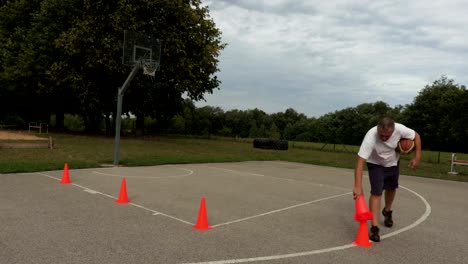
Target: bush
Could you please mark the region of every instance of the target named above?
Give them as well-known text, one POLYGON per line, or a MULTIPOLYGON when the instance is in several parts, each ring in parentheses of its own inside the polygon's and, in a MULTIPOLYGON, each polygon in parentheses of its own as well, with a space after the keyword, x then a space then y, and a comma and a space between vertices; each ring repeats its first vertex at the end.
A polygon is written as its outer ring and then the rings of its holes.
POLYGON ((6 125, 11 126, 9 125, 16 126, 20 126, 24 124, 24 120, 19 116, 15 114, 10 114, 8 113, 0 119, 0 123, 4 124, 2 125, 6 125))

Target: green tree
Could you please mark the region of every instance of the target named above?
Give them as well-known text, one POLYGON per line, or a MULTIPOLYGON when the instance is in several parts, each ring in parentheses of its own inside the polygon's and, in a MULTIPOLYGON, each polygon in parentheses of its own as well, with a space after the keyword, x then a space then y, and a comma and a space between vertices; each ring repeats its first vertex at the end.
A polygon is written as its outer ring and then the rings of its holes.
POLYGON ((270 128, 268 134, 270 138, 275 139, 280 139, 281 135, 280 131, 276 125, 277 124, 273 123, 270 128))
POLYGON ((70 18, 73 25, 63 31, 56 43, 57 47, 63 50, 66 55, 55 62, 52 74, 56 76, 66 76, 79 104, 78 112, 82 117, 87 131, 98 131, 104 115, 109 116, 116 110, 115 98, 118 87, 122 85, 125 79, 124 70, 120 59, 122 52, 121 42, 123 32, 117 25, 120 20, 119 2, 99 1, 79 1, 79 14, 70 18))
POLYGON ((406 106, 402 113, 402 120, 409 126, 415 129, 421 135, 424 147, 429 149, 443 151, 466 151, 467 144, 465 140, 468 130, 468 126, 466 114, 467 98, 467 92, 466 87, 455 83, 453 79, 449 79, 443 75, 441 78, 433 82, 432 85, 427 85, 421 90, 412 103, 406 106))
POLYGON ((185 132, 185 119, 180 115, 175 115, 172 119, 171 125, 168 130, 169 133, 172 134, 184 134, 185 132))
POLYGON ((217 134, 221 136, 227 137, 231 137, 233 136, 232 131, 232 129, 226 126, 223 126, 223 127, 220 131, 219 130, 217 134))
POLYGON ((315 123, 316 128, 313 137, 324 143, 345 144, 360 145, 365 134, 369 129, 377 124, 379 119, 384 116, 397 117, 399 116, 399 108, 392 109, 387 103, 380 101, 373 103, 367 103, 356 106, 343 109, 330 113, 324 115, 317 119, 315 123))
POLYGON ((25 76, 25 78, 32 83, 31 87, 37 86, 36 92, 40 97, 44 105, 39 109, 43 109, 45 115, 55 114, 56 120, 55 126, 59 128, 64 128, 64 119, 65 113, 76 113, 79 108, 74 90, 70 88, 71 83, 67 77, 69 73, 64 71, 62 75, 53 74, 57 68, 59 62, 67 59, 68 55, 56 43, 62 33, 72 26, 73 21, 71 17, 77 16, 81 13, 79 1, 73 0, 64 1, 62 0, 43 0, 41 3, 41 8, 39 12, 35 14, 32 28, 28 33, 29 44, 25 47, 23 65, 19 64, 16 66, 33 69, 34 73, 32 76, 25 76))
POLYGON ((284 139, 290 140, 305 141, 313 141, 314 139, 314 119, 308 119, 304 117, 297 121, 293 123, 289 123, 287 124, 283 134, 284 135, 284 139))
POLYGON ((34 76, 34 71, 29 67, 25 67, 24 59, 29 59, 24 54, 29 42, 28 35, 33 25, 35 14, 39 12, 41 0, 19 0, 3 2, 0 8, 0 37, 2 41, 0 41, 0 112, 4 114, 19 114, 23 119, 27 121, 33 118, 31 115, 35 114, 26 109, 34 108, 35 109, 41 109, 38 103, 36 91, 37 83, 31 82, 28 77, 34 76))
POLYGON ((399 111, 398 108, 392 108, 386 103, 382 101, 378 101, 373 103, 367 103, 361 104, 353 108, 354 114, 354 120, 347 120, 350 128, 345 135, 347 139, 346 144, 360 145, 362 142, 362 140, 369 129, 377 125, 378 121, 385 116, 391 117, 398 122, 398 115, 399 111))
POLYGON ((195 120, 194 130, 195 134, 215 134, 223 128, 223 117, 224 113, 222 109, 218 107, 204 106, 195 110, 195 116, 194 120, 195 120))
POLYGON ((149 114, 157 119, 165 118, 181 111, 182 96, 184 95, 195 101, 203 100, 206 93, 211 93, 218 88, 220 82, 215 74, 218 70, 218 57, 226 45, 221 42, 221 33, 209 15, 209 8, 202 5, 200 0, 178 0, 174 1, 156 0, 141 0, 137 1, 121 1, 119 8, 119 26, 121 30, 128 29, 156 37, 162 40, 161 66, 153 82, 140 75, 133 81, 129 90, 130 111, 136 114, 137 119, 149 114))
POLYGON ((258 136, 258 128, 256 124, 256 122, 257 121, 253 120, 251 121, 251 125, 249 133, 249 138, 254 138, 258 136))
POLYGON ((301 119, 306 118, 306 116, 302 114, 297 113, 294 109, 290 108, 287 108, 284 113, 280 112, 271 115, 272 122, 277 126, 278 130, 280 133, 280 137, 284 138, 284 132, 288 124, 292 124, 300 120, 301 119))
POLYGON ((141 129, 145 116, 150 116, 167 129, 174 114, 181 113, 183 106, 183 95, 193 100, 202 100, 205 94, 217 89, 220 83, 215 74, 218 70, 218 57, 225 46, 221 41, 221 34, 210 17, 208 7, 202 5, 200 0, 178 0, 174 1, 156 0, 115 1, 41 0, 20 0, 8 2, 1 7, 0 35, 3 39, 0 45, 1 57, 1 67, 0 75, 2 90, 2 107, 7 107, 8 102, 16 112, 26 108, 20 106, 38 102, 46 102, 45 106, 52 105, 46 112, 55 112, 59 124, 64 112, 76 112, 80 114, 88 131, 97 131, 101 125, 103 117, 107 118, 107 126, 111 125, 109 119, 115 111, 116 107, 115 99, 118 87, 122 85, 130 70, 124 67, 121 62, 123 31, 130 30, 159 38, 163 41, 161 67, 153 83, 140 74, 132 83, 125 101, 123 113, 134 113, 137 117, 137 131, 141 129))
POLYGON ((225 113, 225 125, 228 127, 232 128, 232 135, 235 136, 244 137, 248 137, 250 132, 250 122, 251 120, 248 111, 236 110, 230 110, 225 113))

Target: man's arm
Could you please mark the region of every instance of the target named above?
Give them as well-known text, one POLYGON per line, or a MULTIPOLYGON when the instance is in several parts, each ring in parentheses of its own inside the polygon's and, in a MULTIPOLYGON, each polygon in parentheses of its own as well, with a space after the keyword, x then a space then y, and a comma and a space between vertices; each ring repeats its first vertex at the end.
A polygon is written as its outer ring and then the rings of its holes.
POLYGON ((415 157, 410 161, 409 166, 412 169, 416 169, 419 165, 421 157, 421 140, 420 136, 416 131, 415 133, 415 140, 414 138, 415 146, 415 157))
POLYGON ((362 178, 364 165, 366 160, 358 155, 356 159, 354 177, 353 197, 354 199, 358 199, 356 198, 363 193, 362 182, 362 178))

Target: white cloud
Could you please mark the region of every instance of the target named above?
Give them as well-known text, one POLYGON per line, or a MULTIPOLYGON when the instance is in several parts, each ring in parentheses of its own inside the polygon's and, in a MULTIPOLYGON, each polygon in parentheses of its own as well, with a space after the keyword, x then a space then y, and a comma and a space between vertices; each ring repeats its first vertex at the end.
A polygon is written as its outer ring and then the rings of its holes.
POLYGON ((382 100, 393 106, 399 104, 409 104, 424 86, 445 75, 464 85, 468 80, 465 74, 468 63, 467 35, 468 19, 463 12, 468 9, 468 2, 452 0, 440 1, 368 1, 254 0, 212 0, 205 3, 210 7, 210 14, 223 33, 222 38, 228 45, 220 57, 220 72, 218 76, 222 82, 220 89, 206 96, 206 101, 196 105, 221 106, 224 110, 237 109, 243 110, 257 108, 270 113, 279 112, 292 108, 311 117, 368 102, 382 100))

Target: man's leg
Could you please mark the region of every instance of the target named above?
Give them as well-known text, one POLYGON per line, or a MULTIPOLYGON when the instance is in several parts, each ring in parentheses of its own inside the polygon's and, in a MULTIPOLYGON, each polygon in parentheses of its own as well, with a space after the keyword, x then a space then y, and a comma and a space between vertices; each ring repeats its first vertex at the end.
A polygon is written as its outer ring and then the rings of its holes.
POLYGON ((384 225, 387 227, 392 227, 393 225, 392 211, 392 207, 396 194, 396 189, 398 188, 399 174, 399 162, 396 166, 385 169, 384 183, 385 195, 385 205, 382 211, 384 218, 384 225))
POLYGON ((369 201, 370 209, 373 215, 372 224, 374 226, 379 226, 380 207, 381 205, 381 195, 375 195, 371 194, 369 201))
POLYGON ((369 204, 370 210, 373 214, 372 225, 370 231, 369 237, 372 241, 376 242, 380 242, 379 227, 379 216, 381 204, 381 199, 384 186, 384 178, 383 167, 374 164, 368 163, 368 168, 369 178, 371 186, 371 195, 369 199, 369 204))
POLYGON ((393 225, 392 212, 393 214, 392 207, 393 201, 395 197, 396 191, 397 190, 385 190, 385 205, 383 211, 382 209, 382 213, 385 219, 384 220, 384 225, 387 227, 392 227, 393 225))
POLYGON ((384 209, 387 211, 392 211, 392 205, 395 197, 396 191, 397 190, 385 190, 385 205, 384 209))

